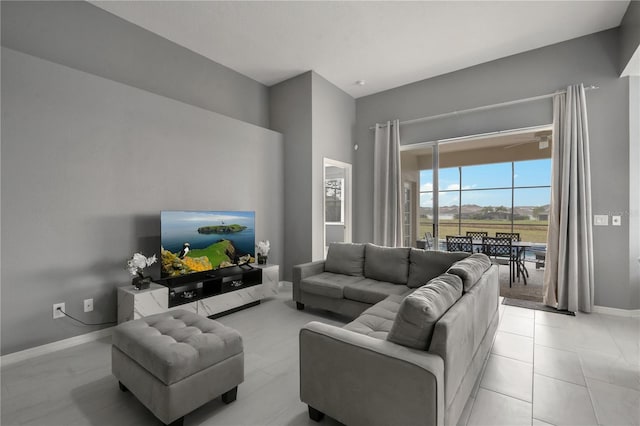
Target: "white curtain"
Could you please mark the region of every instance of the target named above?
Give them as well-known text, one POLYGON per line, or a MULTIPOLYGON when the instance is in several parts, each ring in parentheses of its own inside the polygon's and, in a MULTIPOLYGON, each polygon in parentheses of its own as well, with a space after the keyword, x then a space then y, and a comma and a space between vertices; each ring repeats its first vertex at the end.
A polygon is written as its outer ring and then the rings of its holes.
POLYGON ((546 260, 543 284, 544 304, 564 310, 591 312, 593 307, 594 287, 593 249, 589 145, 585 91, 582 84, 567 87, 566 93, 555 94, 553 101, 553 133, 551 198, 546 260))
POLYGON ((373 214, 374 228, 373 239, 375 244, 393 247, 402 246, 403 242, 402 227, 402 183, 401 179, 399 119, 392 122, 388 122, 384 125, 376 124, 375 131, 374 174, 374 197, 373 214))

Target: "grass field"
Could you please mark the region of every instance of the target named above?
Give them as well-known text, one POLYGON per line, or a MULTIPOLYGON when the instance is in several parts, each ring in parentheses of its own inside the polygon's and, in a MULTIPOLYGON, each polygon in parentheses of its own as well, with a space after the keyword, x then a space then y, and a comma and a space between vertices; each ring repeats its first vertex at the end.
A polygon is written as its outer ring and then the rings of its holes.
MULTIPOLYGON (((439 229, 440 238, 444 239, 446 235, 466 235, 466 231, 487 231, 489 236, 495 236, 495 232, 516 232, 520 233, 521 241, 540 243, 546 243, 548 222, 535 220, 526 220, 514 221, 512 230, 510 221, 492 220, 470 220, 462 221, 460 227, 457 219, 450 219, 446 220, 441 220, 439 229)), ((432 222, 421 218, 418 235, 423 237, 426 232, 432 232, 432 222)))
POLYGON ((192 249, 187 255, 188 257, 197 258, 202 256, 206 256, 210 261, 213 267, 216 268, 224 261, 229 262, 234 261, 227 256, 227 250, 231 247, 232 249, 232 243, 228 240, 222 240, 203 249, 192 249))

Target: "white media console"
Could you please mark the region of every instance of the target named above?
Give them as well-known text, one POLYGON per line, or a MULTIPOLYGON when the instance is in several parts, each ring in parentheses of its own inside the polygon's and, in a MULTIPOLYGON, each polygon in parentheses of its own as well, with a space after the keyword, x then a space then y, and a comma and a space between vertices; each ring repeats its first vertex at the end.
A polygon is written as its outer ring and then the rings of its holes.
POLYGON ((119 287, 117 296, 118 312, 118 323, 173 309, 184 309, 208 317, 216 317, 247 306, 258 304, 264 298, 278 294, 279 276, 279 265, 263 265, 251 264, 255 272, 246 269, 224 270, 190 281, 184 279, 177 283, 173 283, 169 280, 157 280, 163 284, 152 283, 149 289, 137 290, 132 286, 119 287))

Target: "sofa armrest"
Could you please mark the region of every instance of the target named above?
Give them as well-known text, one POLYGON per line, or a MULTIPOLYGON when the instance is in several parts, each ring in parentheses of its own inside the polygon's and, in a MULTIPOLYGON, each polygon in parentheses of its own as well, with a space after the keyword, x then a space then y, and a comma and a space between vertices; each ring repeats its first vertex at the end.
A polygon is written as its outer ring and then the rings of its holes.
POLYGON ((324 270, 325 260, 310 262, 293 266, 293 279, 292 283, 293 291, 293 301, 300 301, 300 283, 304 278, 322 273, 324 270))
POLYGON ((442 425, 444 421, 444 362, 439 356, 333 326, 317 322, 311 322, 303 327, 300 332, 300 399, 310 406, 350 426, 361 425, 416 424, 433 425, 442 425))

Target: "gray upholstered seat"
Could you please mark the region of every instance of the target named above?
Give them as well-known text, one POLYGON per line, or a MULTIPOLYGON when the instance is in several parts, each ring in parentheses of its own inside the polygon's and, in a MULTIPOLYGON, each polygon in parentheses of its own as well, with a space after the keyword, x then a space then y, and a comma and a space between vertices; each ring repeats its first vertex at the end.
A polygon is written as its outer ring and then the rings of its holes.
POLYGON ((238 332, 215 321, 184 310, 174 310, 123 323, 114 328, 112 342, 112 372, 119 381, 122 390, 129 390, 157 417, 166 424, 174 422, 180 424, 185 415, 221 394, 224 402, 230 402, 236 399, 237 385, 244 381, 244 359, 242 339, 238 332))
POLYGON ((399 285, 371 279, 363 279, 356 282, 347 284, 345 285, 343 290, 344 298, 351 300, 372 304, 375 304, 385 299, 390 295, 405 295, 414 290, 409 288, 405 285, 399 285))
POLYGON ((363 280, 363 276, 355 276, 345 275, 329 272, 322 272, 322 273, 303 279, 300 283, 300 289, 308 293, 309 293, 332 298, 341 299, 344 297, 343 290, 345 286, 354 284, 363 280))
POLYGON ((358 333, 385 340, 392 326, 398 311, 400 305, 404 297, 400 295, 391 295, 365 311, 357 318, 343 327, 345 329, 358 333))
POLYGON ((325 413, 343 424, 354 425, 441 425, 456 424, 481 373, 497 329, 499 288, 497 267, 492 267, 484 254, 426 253, 418 251, 409 255, 409 268, 405 268, 405 258, 401 251, 370 250, 368 245, 364 254, 389 254, 398 258, 386 264, 382 256, 373 264, 385 266, 378 269, 365 267, 364 280, 343 287, 344 299, 330 299, 305 292, 298 286, 301 281, 322 271, 322 261, 294 267, 294 301, 339 312, 356 313, 357 318, 342 328, 313 321, 304 326, 300 333, 300 399, 308 405, 310 419, 319 420, 325 413), (402 269, 409 278, 406 284, 401 284, 400 277, 391 277, 393 272, 402 269), (401 294, 382 296, 378 293, 401 290, 401 294), (365 292, 365 284, 373 290, 378 286, 377 291, 365 292), (352 300, 348 297, 357 297, 370 302, 352 300))
POLYGON ((218 363, 232 356, 243 352, 242 340, 238 332, 215 321, 186 311, 179 310, 164 314, 127 322, 114 329, 112 343, 127 355, 142 365, 157 378, 168 386, 205 368, 218 363))

